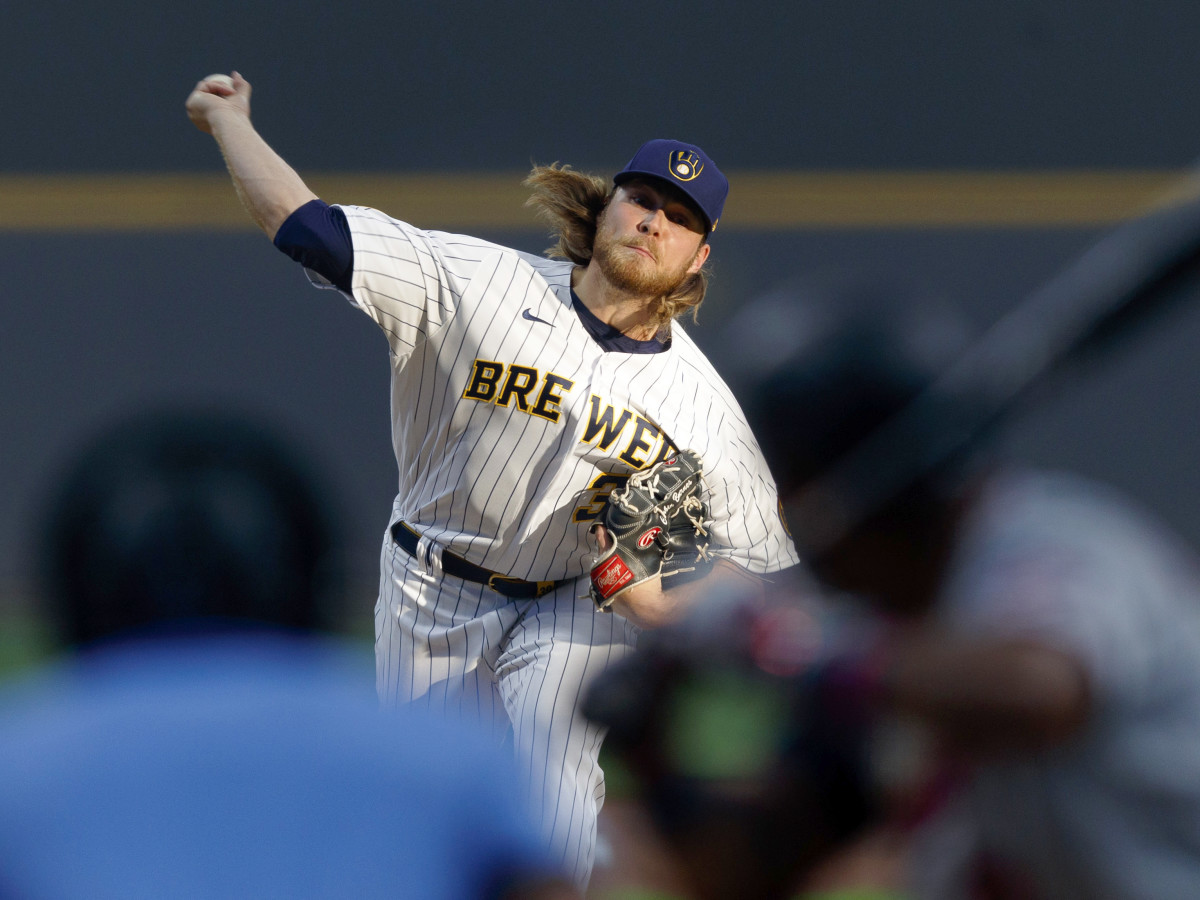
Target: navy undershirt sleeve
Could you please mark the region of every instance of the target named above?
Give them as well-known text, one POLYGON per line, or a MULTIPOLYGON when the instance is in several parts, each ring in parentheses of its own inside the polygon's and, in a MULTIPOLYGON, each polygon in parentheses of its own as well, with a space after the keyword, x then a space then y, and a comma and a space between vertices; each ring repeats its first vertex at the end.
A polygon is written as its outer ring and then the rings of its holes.
POLYGON ((318 199, 314 199, 295 210, 278 229, 273 242, 277 248, 304 266, 318 273, 334 285, 347 293, 351 291, 353 268, 353 246, 348 223, 341 209, 333 207, 318 199))

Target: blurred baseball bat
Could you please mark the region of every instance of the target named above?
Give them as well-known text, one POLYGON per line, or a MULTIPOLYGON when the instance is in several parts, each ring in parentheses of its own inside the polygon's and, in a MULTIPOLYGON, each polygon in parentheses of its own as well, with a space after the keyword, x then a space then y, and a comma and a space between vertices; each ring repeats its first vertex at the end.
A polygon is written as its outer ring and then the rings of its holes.
POLYGON ((1107 348, 1185 295, 1200 274, 1200 171, 1145 214, 1118 226, 999 320, 952 365, 908 405, 830 469, 789 499, 789 519, 802 552, 820 553, 918 479, 933 472, 980 441, 1006 415, 1024 404, 1028 395, 1068 365, 1107 348))

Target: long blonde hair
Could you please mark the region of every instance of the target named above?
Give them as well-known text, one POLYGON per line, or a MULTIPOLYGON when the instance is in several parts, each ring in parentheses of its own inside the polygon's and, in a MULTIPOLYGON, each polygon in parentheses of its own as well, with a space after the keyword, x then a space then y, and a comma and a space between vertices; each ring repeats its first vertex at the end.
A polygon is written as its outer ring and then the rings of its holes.
MULTIPOLYGON (((533 209, 538 218, 550 226, 557 243, 545 250, 550 256, 565 258, 580 266, 586 266, 591 262, 598 221, 615 192, 610 183, 600 177, 576 171, 569 166, 555 163, 547 166, 535 166, 522 183, 532 191, 525 205, 533 209)), ((703 268, 685 279, 675 290, 654 299, 650 308, 651 317, 658 327, 664 327, 675 318, 690 311, 694 321, 707 289, 708 272, 703 268)))

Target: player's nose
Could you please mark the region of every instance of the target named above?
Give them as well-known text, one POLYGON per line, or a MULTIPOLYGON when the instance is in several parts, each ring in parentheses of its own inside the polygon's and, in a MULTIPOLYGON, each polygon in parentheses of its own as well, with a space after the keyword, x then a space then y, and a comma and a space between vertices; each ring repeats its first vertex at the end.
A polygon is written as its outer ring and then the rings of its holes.
POLYGON ((639 224, 639 230, 647 234, 659 234, 665 226, 666 222, 666 216, 663 208, 648 208, 639 224))

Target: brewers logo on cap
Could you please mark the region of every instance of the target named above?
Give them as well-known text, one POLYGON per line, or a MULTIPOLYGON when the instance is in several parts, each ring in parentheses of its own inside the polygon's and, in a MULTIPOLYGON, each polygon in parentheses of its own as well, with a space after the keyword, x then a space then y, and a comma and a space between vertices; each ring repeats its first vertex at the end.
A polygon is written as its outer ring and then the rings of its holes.
POLYGON ((700 175, 704 167, 703 161, 695 154, 686 150, 675 150, 669 156, 669 170, 674 177, 682 182, 690 181, 700 175))

